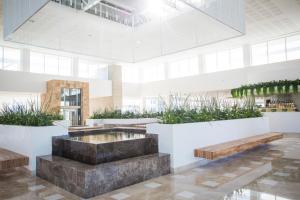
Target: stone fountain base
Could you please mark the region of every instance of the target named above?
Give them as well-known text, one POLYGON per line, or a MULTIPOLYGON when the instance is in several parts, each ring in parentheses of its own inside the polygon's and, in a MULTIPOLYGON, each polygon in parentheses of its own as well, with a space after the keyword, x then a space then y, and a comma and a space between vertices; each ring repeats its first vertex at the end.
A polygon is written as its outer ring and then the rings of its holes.
POLYGON ((49 155, 45 156, 37 157, 37 176, 42 178, 72 193, 84 198, 89 198, 114 190, 150 179, 156 177, 168 174, 170 173, 170 155, 168 154, 157 153, 155 154, 147 155, 106 163, 95 165, 91 165, 72 160, 62 157, 49 155))

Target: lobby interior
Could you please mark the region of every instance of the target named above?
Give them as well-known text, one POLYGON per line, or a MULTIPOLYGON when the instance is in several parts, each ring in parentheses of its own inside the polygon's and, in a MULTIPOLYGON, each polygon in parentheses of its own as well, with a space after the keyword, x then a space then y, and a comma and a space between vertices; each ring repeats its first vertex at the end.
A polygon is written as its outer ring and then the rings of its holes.
POLYGON ((57 200, 62 199, 125 200, 186 200, 300 200, 300 0, 227 0, 158 0, 0 0, 0 200, 57 200))

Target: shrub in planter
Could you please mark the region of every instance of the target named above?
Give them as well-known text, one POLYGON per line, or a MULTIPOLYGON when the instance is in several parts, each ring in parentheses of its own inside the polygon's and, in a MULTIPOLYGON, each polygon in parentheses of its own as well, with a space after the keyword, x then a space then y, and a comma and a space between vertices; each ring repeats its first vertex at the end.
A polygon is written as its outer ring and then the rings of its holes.
POLYGON ((106 109, 103 111, 98 111, 94 112, 92 116, 90 116, 90 119, 128 119, 147 118, 155 118, 161 116, 161 113, 157 112, 156 113, 152 112, 143 112, 141 113, 137 112, 133 112, 129 111, 123 112, 120 110, 112 110, 106 109))
POLYGON ((8 105, 3 105, 2 109, 0 111, 0 124, 11 125, 33 126, 52 126, 53 121, 57 120, 61 120, 64 118, 60 115, 55 113, 50 113, 42 111, 40 108, 32 103, 31 103, 27 105, 21 104, 15 104, 10 106, 8 105))
POLYGON ((198 107, 191 108, 187 105, 175 106, 176 107, 168 106, 162 114, 161 120, 162 118, 162 123, 167 124, 178 124, 185 123, 202 122, 222 120, 238 119, 247 118, 261 117, 262 115, 260 111, 254 106, 254 99, 247 99, 243 101, 245 102, 240 103, 236 102, 232 105, 225 101, 214 98, 207 98, 207 97, 200 102, 198 107))

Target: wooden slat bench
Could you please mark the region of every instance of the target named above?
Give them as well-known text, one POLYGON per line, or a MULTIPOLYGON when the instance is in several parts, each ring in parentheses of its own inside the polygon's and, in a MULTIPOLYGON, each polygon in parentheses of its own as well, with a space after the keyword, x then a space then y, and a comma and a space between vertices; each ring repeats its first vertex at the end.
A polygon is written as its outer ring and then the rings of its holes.
POLYGON ((11 151, 1 148, 0 149, 0 170, 4 170, 13 168, 18 167, 24 166, 29 164, 29 159, 28 157, 11 151))
POLYGON ((194 152, 194 156, 197 157, 201 157, 207 159, 212 160, 216 159, 220 157, 227 156, 253 148, 259 145, 269 143, 269 142, 283 138, 283 134, 281 133, 266 133, 268 134, 263 134, 232 141, 214 145, 208 146, 203 148, 195 149, 194 152))

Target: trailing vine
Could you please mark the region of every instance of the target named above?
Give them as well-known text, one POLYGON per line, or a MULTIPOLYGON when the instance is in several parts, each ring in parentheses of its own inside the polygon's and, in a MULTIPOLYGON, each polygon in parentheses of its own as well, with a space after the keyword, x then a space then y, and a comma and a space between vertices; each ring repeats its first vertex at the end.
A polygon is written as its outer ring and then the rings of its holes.
POLYGON ((298 93, 298 87, 300 84, 300 79, 296 79, 298 80, 283 80, 266 82, 256 83, 257 84, 242 85, 241 87, 232 89, 231 92, 232 97, 236 98, 240 98, 250 96, 268 96, 278 94, 298 93))

